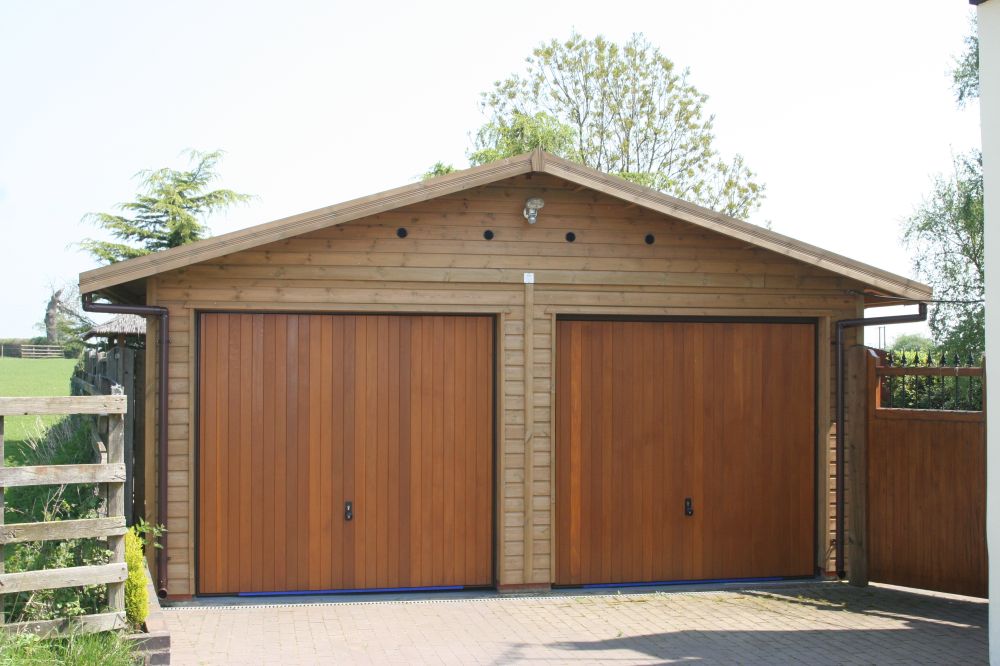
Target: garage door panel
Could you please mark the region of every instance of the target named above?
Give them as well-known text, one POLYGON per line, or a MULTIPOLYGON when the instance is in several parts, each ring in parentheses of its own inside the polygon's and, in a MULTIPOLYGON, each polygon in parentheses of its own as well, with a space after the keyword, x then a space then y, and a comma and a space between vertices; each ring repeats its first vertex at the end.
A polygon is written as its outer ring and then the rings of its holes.
POLYGON ((559 321, 557 328, 557 584, 808 575, 812 572, 814 429, 814 327, 810 324, 601 321, 559 321), (693 499, 693 516, 684 516, 685 498, 693 499))
POLYGON ((199 586, 200 593, 468 585, 489 585, 492 581, 492 319, 481 317, 211 314, 201 316, 201 380, 199 586), (354 520, 344 521, 344 501, 353 501, 354 520))

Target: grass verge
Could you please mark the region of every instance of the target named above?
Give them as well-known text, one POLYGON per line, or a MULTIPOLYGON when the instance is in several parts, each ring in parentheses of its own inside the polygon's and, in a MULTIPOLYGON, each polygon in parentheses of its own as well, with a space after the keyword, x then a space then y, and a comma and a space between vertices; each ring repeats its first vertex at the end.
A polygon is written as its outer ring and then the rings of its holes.
POLYGON ((58 638, 40 638, 28 633, 10 634, 0 631, 0 666, 34 666, 62 664, 77 666, 131 666, 142 663, 142 659, 131 644, 120 634, 112 631, 94 634, 79 634, 58 638))
MULTIPOLYGON (((70 379, 77 360, 73 359, 25 359, 0 357, 0 396, 10 397, 29 396, 70 396, 70 379)), ((37 433, 59 420, 59 416, 38 417, 34 416, 5 417, 5 442, 12 449, 28 438, 29 433, 37 433)))

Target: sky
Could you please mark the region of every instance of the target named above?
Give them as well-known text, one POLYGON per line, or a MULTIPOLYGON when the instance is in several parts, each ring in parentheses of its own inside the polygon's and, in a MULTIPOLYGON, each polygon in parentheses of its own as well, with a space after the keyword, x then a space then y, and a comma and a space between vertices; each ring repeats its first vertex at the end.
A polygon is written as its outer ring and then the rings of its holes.
MULTIPOLYGON (((704 2, 407 2, 43 2, 6 0, 0 12, 0 338, 36 335, 51 288, 71 282, 98 263, 75 246, 83 237, 102 237, 82 216, 133 198, 140 169, 185 166, 184 149, 225 150, 219 185, 257 196, 252 203, 207 220, 214 234, 223 233, 412 182, 438 159, 464 167, 471 134, 485 121, 478 100, 493 82, 520 70, 535 45, 576 32, 622 41, 639 31, 680 67, 689 68, 691 82, 708 95, 720 152, 741 154, 767 188, 767 200, 751 221, 769 222, 774 230, 903 275, 912 276, 909 255, 900 242, 901 224, 929 192, 934 174, 950 171, 953 156, 979 144, 979 106, 957 109, 949 74, 970 30, 972 11, 965 0, 852 0, 836 3, 728 0, 704 2)), ((914 325, 894 327, 887 335, 923 329, 914 325)))

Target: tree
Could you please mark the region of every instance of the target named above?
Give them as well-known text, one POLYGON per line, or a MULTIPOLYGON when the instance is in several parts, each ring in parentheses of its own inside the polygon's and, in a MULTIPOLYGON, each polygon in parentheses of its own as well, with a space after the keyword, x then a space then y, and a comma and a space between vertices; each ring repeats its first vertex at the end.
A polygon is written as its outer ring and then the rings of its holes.
POLYGON ((86 238, 80 245, 100 260, 113 263, 199 240, 209 232, 202 220, 204 216, 250 200, 252 196, 225 189, 206 191, 207 187, 217 178, 216 168, 222 156, 221 150, 204 153, 192 150, 187 153, 193 166, 190 170, 180 171, 164 168, 139 172, 137 176, 140 180, 140 191, 135 201, 121 204, 117 207, 126 214, 94 213, 84 217, 123 242, 111 242, 86 238))
POLYGON ((496 82, 492 90, 482 94, 482 106, 491 118, 478 132, 469 160, 475 164, 502 159, 538 147, 583 164, 744 219, 759 207, 764 191, 740 155, 724 160, 714 148, 713 117, 704 115, 707 98, 690 83, 687 70, 681 71, 639 33, 620 46, 600 36, 589 40, 574 32, 567 41, 552 40, 535 48, 524 72, 496 82))
POLYGON ((973 32, 965 38, 966 50, 956 62, 956 66, 952 73, 953 77, 953 83, 957 101, 959 105, 964 106, 968 101, 979 98, 979 43, 975 23, 973 23, 973 32))
POLYGON ((496 118, 482 127, 477 133, 474 145, 474 150, 469 156, 469 161, 473 165, 485 164, 540 148, 554 154, 567 154, 572 150, 575 139, 573 129, 547 113, 541 111, 529 116, 514 110, 509 118, 496 118))
POLYGON ((83 335, 93 326, 93 322, 82 309, 78 288, 74 286, 53 287, 46 305, 44 320, 35 327, 45 333, 45 344, 54 345, 61 345, 72 352, 79 353, 83 347, 83 335))
POLYGON ((937 299, 960 302, 935 303, 931 309, 929 324, 936 343, 947 350, 978 354, 983 352, 985 343, 983 298, 985 281, 983 184, 981 151, 972 152, 955 158, 953 175, 947 178, 938 175, 930 196, 905 223, 903 241, 914 252, 913 265, 917 276, 933 288, 937 299))
POLYGON ((456 169, 453 165, 438 161, 433 165, 421 176, 421 180, 426 180, 454 172, 456 169))
POLYGON ((893 341, 892 345, 888 348, 892 351, 910 351, 929 352, 934 351, 934 342, 929 338, 919 333, 899 334, 893 341))
MULTIPOLYGON (((954 173, 948 177, 937 176, 932 193, 904 224, 904 242, 914 253, 913 267, 918 277, 933 287, 937 299, 956 302, 935 303, 931 309, 929 324, 936 343, 946 351, 978 356, 985 350, 985 315, 983 301, 985 288, 984 217, 984 194, 981 150, 974 150, 954 158, 954 173)), ((979 96, 978 37, 974 31, 965 41, 967 49, 953 72, 957 102, 961 105, 979 96)))

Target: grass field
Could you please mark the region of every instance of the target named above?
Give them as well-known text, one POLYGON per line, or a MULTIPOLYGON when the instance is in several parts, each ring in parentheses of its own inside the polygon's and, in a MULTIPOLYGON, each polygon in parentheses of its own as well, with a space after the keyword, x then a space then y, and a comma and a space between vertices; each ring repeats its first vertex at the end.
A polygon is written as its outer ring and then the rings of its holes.
MULTIPOLYGON (((70 396, 70 378, 77 361, 73 359, 36 359, 0 358, 0 396, 70 396)), ((23 416, 5 418, 5 442, 12 444, 23 441, 28 433, 39 430, 38 420, 47 425, 59 420, 60 416, 46 417, 23 416)))

